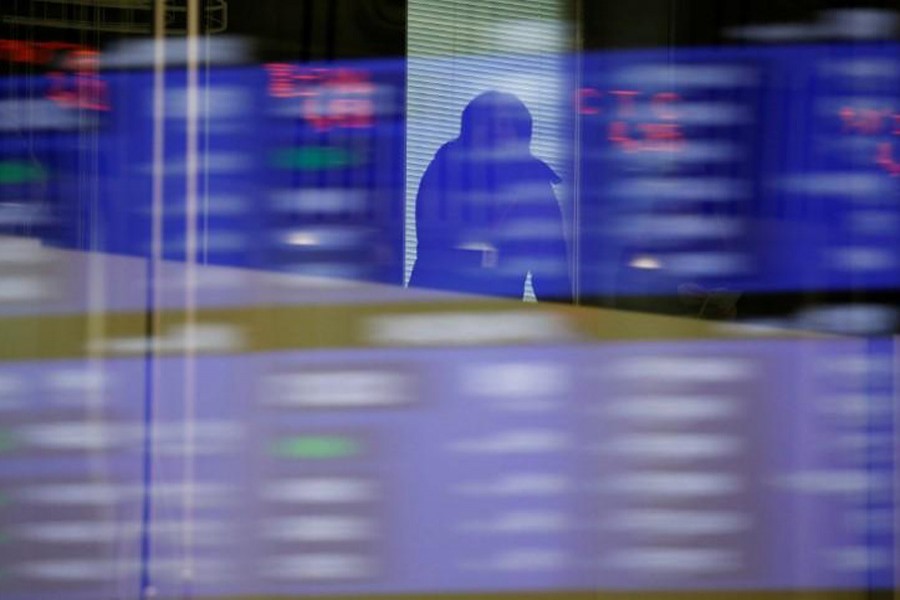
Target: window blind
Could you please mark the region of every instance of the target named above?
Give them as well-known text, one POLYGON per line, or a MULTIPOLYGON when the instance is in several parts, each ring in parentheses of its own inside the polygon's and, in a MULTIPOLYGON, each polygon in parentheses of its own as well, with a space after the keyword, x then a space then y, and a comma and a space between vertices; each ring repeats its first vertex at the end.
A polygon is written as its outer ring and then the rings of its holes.
POLYGON ((567 124, 563 109, 566 86, 564 52, 569 46, 564 0, 533 0, 526 2, 510 0, 408 0, 408 34, 405 259, 404 282, 408 281, 416 255, 415 200, 421 176, 439 147, 458 135, 462 110, 472 98, 485 91, 496 90, 516 94, 529 108, 534 119, 533 153, 551 165, 565 181, 569 180, 565 154, 567 124))

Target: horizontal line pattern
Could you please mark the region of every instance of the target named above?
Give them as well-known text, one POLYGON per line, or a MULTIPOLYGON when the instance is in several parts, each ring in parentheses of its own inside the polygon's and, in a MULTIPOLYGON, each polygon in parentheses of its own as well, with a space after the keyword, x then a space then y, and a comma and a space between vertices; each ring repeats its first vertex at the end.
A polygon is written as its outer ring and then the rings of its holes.
POLYGON ((533 153, 553 166, 565 178, 561 141, 563 130, 562 97, 565 81, 562 71, 562 53, 567 44, 561 24, 565 9, 561 0, 533 0, 529 2, 498 0, 487 3, 477 0, 410 0, 408 7, 407 145, 406 172, 405 259, 404 281, 408 281, 416 255, 415 200, 421 176, 439 147, 458 135, 460 115, 467 102, 480 93, 492 89, 514 93, 529 107, 534 118, 533 153))

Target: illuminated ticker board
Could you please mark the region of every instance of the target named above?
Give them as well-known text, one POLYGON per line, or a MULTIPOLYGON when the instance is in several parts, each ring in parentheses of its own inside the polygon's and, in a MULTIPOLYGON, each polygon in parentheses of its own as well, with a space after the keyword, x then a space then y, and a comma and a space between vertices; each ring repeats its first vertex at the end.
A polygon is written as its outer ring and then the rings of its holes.
POLYGON ((405 137, 405 67, 396 61, 379 63, 342 63, 331 65, 266 64, 267 163, 265 167, 267 252, 264 266, 296 273, 392 283, 402 283, 405 137))
POLYGON ((403 119, 404 70, 396 65, 299 66, 282 62, 252 67, 222 67, 201 70, 191 91, 185 69, 168 69, 160 82, 150 70, 63 72, 3 81, 11 127, 4 127, 0 174, 5 203, 16 195, 12 186, 31 183, 33 193, 22 195, 27 209, 39 205, 58 225, 57 229, 24 229, 25 217, 5 205, 12 235, 37 235, 52 244, 79 249, 149 257, 154 216, 160 217, 162 258, 335 276, 367 281, 400 282, 402 274, 404 124, 403 119), (36 179, 45 179, 48 173, 61 173, 69 187, 36 188, 36 179), (159 206, 154 208, 154 185, 160 185, 159 206), (158 111, 154 104, 157 89, 164 95, 158 111), (193 163, 193 186, 188 170, 193 163))
POLYGON ((900 211, 900 63, 896 44, 863 46, 855 45, 680 49, 586 55, 576 105, 582 129, 581 161, 580 284, 584 295, 676 294, 679 284, 691 283, 734 291, 773 291, 895 289, 900 285, 900 243, 896 234, 900 211))
MULTIPOLYGON (((581 60, 579 86, 566 101, 579 118, 580 144, 573 152, 579 178, 570 238, 581 297, 673 295, 683 283, 740 292, 832 290, 895 290, 900 287, 899 192, 900 182, 900 65, 895 44, 653 50, 588 54, 581 60)), ((4 80, 4 123, 0 178, 3 189, 4 231, 18 235, 33 234, 67 247, 145 256, 150 250, 154 172, 161 175, 163 257, 185 259, 188 205, 195 206, 196 261, 399 284, 404 260, 405 64, 397 60, 311 65, 280 63, 239 67, 215 66, 198 71, 195 150, 197 174, 191 203, 186 173, 188 144, 187 81, 184 70, 165 71, 161 166, 154 166, 154 79, 150 70, 93 71, 90 52, 70 70, 4 80), (20 200, 46 206, 55 228, 28 229, 20 200)))

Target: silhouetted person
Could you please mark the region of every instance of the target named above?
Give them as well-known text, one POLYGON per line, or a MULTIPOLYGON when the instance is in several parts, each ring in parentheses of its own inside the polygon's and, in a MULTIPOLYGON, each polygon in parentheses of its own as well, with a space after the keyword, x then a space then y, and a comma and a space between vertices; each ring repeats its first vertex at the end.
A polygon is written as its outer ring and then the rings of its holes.
POLYGON ((548 165, 531 154, 532 118, 526 106, 513 94, 486 92, 473 99, 463 111, 459 137, 441 146, 422 178, 416 202, 418 254, 409 285, 521 299, 527 274, 531 272, 535 296, 540 300, 571 301, 571 288, 561 212, 552 187, 561 180, 548 165))

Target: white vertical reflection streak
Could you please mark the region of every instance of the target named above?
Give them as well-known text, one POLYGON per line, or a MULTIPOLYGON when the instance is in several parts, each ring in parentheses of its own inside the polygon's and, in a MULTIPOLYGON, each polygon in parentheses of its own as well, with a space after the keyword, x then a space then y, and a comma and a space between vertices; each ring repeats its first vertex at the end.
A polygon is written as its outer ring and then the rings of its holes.
POLYGON ((153 9, 154 21, 154 40, 152 166, 151 215, 151 245, 147 286, 148 302, 148 325, 146 333, 148 340, 148 349, 145 368, 150 371, 145 376, 149 385, 145 387, 144 428, 143 452, 144 451, 141 546, 140 553, 141 560, 139 590, 139 597, 143 600, 153 595, 151 575, 152 548, 150 536, 152 513, 152 489, 155 455, 153 428, 153 419, 160 378, 158 357, 160 352, 160 315, 158 309, 161 299, 159 287, 163 245, 162 233, 163 229, 165 162, 165 70, 166 0, 155 0, 153 9))
POLYGON ((185 362, 184 395, 185 410, 184 425, 185 444, 184 455, 183 538, 184 565, 183 576, 186 598, 191 596, 191 582, 194 577, 194 541, 193 536, 195 457, 195 395, 196 391, 194 343, 195 333, 195 299, 197 248, 197 240, 198 114, 198 49, 199 27, 199 0, 189 0, 187 18, 186 170, 186 196, 185 219, 186 234, 185 255, 185 362))
MULTIPOLYGON (((87 187, 90 193, 88 214, 90 221, 89 230, 91 234, 87 248, 88 279, 87 296, 89 310, 87 317, 87 359, 83 367, 85 373, 102 377, 106 374, 100 343, 105 335, 105 324, 106 258, 100 250, 100 243, 97 239, 101 210, 99 199, 100 179, 99 160, 100 154, 99 131, 84 121, 85 109, 79 109, 79 136, 89 132, 91 145, 83 145, 89 148, 92 186, 78 186, 79 191, 87 187)), ((85 391, 86 419, 101 425, 105 417, 103 408, 106 382, 100 386, 91 386, 85 391)), ((89 454, 89 477, 97 482, 112 482, 108 453, 100 450, 89 454)), ((100 519, 114 526, 118 525, 114 509, 105 506, 101 511, 100 519)), ((89 99, 90 104, 100 104, 103 100, 100 89, 91 89, 89 99)), ((97 78, 101 78, 101 60, 98 52, 89 68, 96 71, 97 78)), ((125 580, 116 576, 111 586, 122 597, 125 580)), ((85 176, 79 169, 79 177, 85 176)), ((121 569, 116 573, 121 576, 121 569)), ((121 539, 116 535, 116 541, 121 539)))

